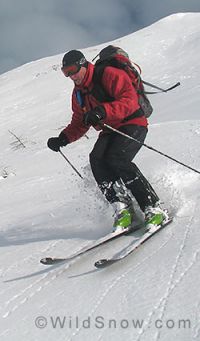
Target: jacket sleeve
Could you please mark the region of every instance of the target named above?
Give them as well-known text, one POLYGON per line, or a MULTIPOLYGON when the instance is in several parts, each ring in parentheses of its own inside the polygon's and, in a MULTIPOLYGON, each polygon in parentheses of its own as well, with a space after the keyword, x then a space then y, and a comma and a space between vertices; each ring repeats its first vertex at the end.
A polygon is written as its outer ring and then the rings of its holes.
POLYGON ((89 129, 89 127, 85 126, 83 123, 83 116, 84 112, 83 110, 77 102, 75 92, 73 92, 72 97, 72 108, 73 112, 71 121, 63 131, 70 143, 75 141, 82 137, 89 129))
POLYGON ((102 79, 102 83, 105 89, 111 96, 115 98, 115 100, 111 102, 104 102, 103 105, 106 111, 107 116, 104 122, 108 124, 116 124, 120 122, 125 118, 129 116, 139 109, 138 98, 136 91, 133 86, 129 77, 125 71, 123 70, 108 66, 104 71, 102 79))

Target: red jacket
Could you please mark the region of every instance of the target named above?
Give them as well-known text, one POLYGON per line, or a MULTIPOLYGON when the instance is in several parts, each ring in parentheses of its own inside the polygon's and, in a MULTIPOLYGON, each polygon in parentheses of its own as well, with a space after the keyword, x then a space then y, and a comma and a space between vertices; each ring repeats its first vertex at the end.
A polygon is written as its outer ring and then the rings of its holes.
MULTIPOLYGON (((72 95, 72 107, 73 113, 71 122, 63 131, 66 135, 69 141, 71 142, 75 141, 84 135, 90 127, 83 125, 83 113, 89 111, 97 106, 102 105, 106 112, 106 117, 103 122, 117 129, 124 125, 136 124, 142 126, 147 126, 147 120, 145 116, 132 118, 126 122, 122 123, 123 119, 129 116, 139 109, 138 96, 127 73, 123 70, 108 66, 105 68, 102 80, 102 84, 108 94, 116 99, 111 102, 98 102, 95 97, 88 93, 84 97, 84 109, 82 108, 77 99, 76 91, 80 90, 84 93, 92 90, 93 85, 92 80, 94 69, 94 64, 88 63, 87 71, 81 86, 75 86, 72 95)), ((98 126, 94 129, 101 130, 98 126)))

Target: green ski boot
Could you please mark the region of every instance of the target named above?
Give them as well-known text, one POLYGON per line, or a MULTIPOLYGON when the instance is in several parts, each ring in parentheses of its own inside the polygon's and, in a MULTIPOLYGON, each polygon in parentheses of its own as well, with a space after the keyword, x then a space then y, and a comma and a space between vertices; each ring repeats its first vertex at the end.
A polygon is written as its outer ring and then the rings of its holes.
POLYGON ((146 226, 150 225, 159 226, 157 225, 162 225, 163 221, 167 220, 168 219, 168 215, 166 211, 162 209, 158 206, 154 207, 150 206, 146 208, 144 214, 145 212, 145 224, 146 226))
POLYGON ((113 204, 115 211, 115 217, 113 227, 113 232, 120 231, 128 229, 131 225, 133 220, 133 212, 132 208, 121 202, 115 202, 117 203, 113 203, 113 204))

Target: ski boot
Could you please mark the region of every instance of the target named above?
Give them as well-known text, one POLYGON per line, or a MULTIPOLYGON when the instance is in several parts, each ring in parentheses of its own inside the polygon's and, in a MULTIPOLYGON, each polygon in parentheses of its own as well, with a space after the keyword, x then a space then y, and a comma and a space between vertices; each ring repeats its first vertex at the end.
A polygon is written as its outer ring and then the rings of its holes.
POLYGON ((146 207, 145 212, 144 210, 145 218, 145 226, 150 227, 148 226, 154 225, 152 226, 157 226, 162 225, 162 223, 169 219, 169 216, 166 210, 164 210, 158 205, 156 206, 150 206, 146 207))
POLYGON ((115 218, 114 219, 113 230, 111 231, 116 232, 126 230, 128 231, 132 224, 133 218, 133 210, 131 206, 127 206, 125 203, 121 202, 116 202, 112 204, 115 212, 114 214, 115 218))

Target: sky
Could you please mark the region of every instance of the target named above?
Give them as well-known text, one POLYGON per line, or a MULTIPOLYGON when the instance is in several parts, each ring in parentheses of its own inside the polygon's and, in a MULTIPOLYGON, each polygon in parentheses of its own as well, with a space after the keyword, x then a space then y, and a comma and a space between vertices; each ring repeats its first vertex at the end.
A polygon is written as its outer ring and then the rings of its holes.
POLYGON ((31 61, 52 55, 61 54, 71 49, 79 49, 95 45, 118 38, 136 31, 170 14, 180 12, 200 12, 200 0, 194 0, 121 0, 37 0, 0 0, 0 74, 31 61))

